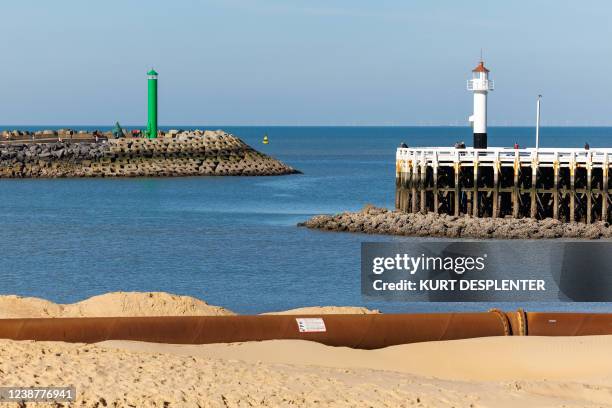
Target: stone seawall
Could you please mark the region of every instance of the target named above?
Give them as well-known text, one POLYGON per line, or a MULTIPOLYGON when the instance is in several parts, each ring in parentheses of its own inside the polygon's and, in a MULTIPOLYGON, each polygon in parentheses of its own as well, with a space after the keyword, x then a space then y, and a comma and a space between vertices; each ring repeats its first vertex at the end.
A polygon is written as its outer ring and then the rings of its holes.
POLYGON ((96 142, 77 142, 64 140, 51 143, 22 143, 0 144, 0 178, 46 178, 69 177, 147 177, 170 176, 259 176, 292 174, 300 172, 271 157, 257 151, 233 135, 220 131, 191 131, 175 133, 171 136, 154 139, 136 138, 109 139, 96 142))
POLYGON ((465 216, 453 216, 442 214, 435 214, 407 213, 368 206, 358 212, 346 212, 334 215, 319 215, 297 225, 321 230, 376 234, 422 237, 459 238, 494 239, 553 239, 557 238, 588 239, 612 239, 612 228, 607 222, 596 222, 591 224, 562 222, 558 220, 550 219, 538 220, 527 218, 520 219, 510 218, 477 218, 465 216))

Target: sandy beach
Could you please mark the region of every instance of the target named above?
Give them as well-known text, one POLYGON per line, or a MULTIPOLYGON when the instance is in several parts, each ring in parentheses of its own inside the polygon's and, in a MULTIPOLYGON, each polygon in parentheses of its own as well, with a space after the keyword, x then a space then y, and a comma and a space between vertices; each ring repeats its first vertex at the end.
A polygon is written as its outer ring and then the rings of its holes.
POLYGON ((2 385, 76 385, 77 399, 73 406, 206 407, 362 406, 385 407, 597 407, 612 405, 612 337, 564 338, 516 338, 493 338, 405 345, 374 351, 333 348, 309 342, 295 341, 189 346, 166 345, 132 342, 108 342, 95 345, 0 341, 0 377, 2 385))
MULTIPOLYGON (((409 344, 374 350, 358 350, 297 340, 283 340, 229 344, 181 345, 120 341, 110 341, 94 344, 0 340, 0 386, 52 386, 75 385, 78 399, 71 405, 29 404, 25 406, 142 407, 350 407, 360 406, 383 407, 612 407, 612 336, 558 337, 519 337, 513 336, 409 344)), ((139 315, 164 314, 232 314, 229 310, 193 298, 162 293, 111 293, 68 305, 60 305, 40 299, 0 296, 0 313, 4 318, 21 317, 25 314, 53 316, 82 316, 106 314, 139 315)), ((301 314, 345 311, 355 313, 372 312, 362 308, 315 307, 300 310, 301 314)))

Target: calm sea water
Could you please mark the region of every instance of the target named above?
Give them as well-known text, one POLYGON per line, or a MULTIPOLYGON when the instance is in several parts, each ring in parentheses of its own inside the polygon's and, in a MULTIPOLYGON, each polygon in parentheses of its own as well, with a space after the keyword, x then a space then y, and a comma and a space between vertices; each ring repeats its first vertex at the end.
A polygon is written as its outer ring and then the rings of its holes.
MULTIPOLYGON (((282 160, 303 171, 303 175, 275 177, 208 177, 135 179, 0 180, 0 250, 0 293, 43 297, 58 302, 72 302, 110 291, 163 291, 194 296, 241 313, 254 313, 312 305, 362 305, 390 312, 461 310, 486 310, 491 304, 391 303, 363 302, 360 293, 360 242, 366 241, 410 240, 400 238, 314 231, 296 227, 296 223, 316 214, 359 209, 368 203, 390 207, 394 204, 394 150, 403 140, 410 145, 450 145, 459 140, 471 141, 470 129, 453 127, 250 127, 203 126, 200 128, 222 128, 238 136, 255 147, 282 160), (271 143, 263 146, 260 139, 267 130, 271 143)), ((544 128, 541 132, 542 146, 581 147, 588 141, 592 147, 612 146, 612 128, 544 128)), ((535 130, 527 128, 492 128, 490 132, 490 145, 530 145, 535 130)), ((612 304, 547 304, 526 305, 532 309, 612 311, 612 304)), ((518 305, 500 305, 510 309, 518 305)))

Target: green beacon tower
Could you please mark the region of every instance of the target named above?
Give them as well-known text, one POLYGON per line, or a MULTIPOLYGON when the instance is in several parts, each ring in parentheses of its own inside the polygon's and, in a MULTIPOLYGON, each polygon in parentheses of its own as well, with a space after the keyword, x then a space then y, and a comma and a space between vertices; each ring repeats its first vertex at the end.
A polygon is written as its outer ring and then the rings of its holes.
POLYGON ((158 133, 158 128, 157 115, 158 111, 157 98, 157 84, 158 74, 153 68, 147 73, 148 79, 148 115, 147 136, 149 139, 156 138, 158 133))

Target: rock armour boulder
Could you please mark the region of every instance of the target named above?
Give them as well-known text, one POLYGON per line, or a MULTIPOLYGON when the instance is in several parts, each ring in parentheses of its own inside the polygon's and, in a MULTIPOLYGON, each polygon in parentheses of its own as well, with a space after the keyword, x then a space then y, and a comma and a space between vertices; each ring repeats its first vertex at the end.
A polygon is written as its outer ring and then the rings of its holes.
POLYGON ((599 221, 591 224, 577 223, 568 223, 557 220, 549 219, 539 220, 527 218, 520 219, 510 218, 476 218, 465 216, 454 216, 443 214, 435 214, 405 213, 371 206, 367 206, 359 212, 348 212, 332 215, 318 215, 298 225, 321 230, 422 237, 467 238, 488 239, 553 239, 557 238, 574 239, 612 239, 612 228, 608 223, 599 221))

